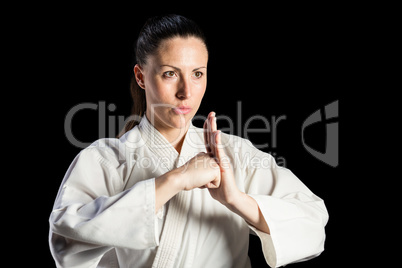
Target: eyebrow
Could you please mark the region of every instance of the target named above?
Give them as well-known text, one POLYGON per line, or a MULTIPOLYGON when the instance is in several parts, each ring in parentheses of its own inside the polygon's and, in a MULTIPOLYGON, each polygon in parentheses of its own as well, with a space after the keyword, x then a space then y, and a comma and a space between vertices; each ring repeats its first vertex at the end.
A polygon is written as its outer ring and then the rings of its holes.
MULTIPOLYGON (((163 64, 165 65, 160 65, 160 67, 167 66, 175 69, 179 71, 181 71, 181 69, 177 67, 171 65, 163 64)), ((204 66, 200 67, 199 67, 192 70, 192 71, 196 71, 203 68, 207 68, 204 66)))

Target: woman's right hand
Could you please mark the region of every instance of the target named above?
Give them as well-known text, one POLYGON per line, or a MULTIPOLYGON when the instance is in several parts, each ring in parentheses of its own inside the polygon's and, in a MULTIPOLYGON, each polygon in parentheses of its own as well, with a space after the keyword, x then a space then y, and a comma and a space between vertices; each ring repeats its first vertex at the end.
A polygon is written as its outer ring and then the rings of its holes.
POLYGON ((156 178, 155 179, 155 213, 169 200, 179 192, 183 190, 191 190, 195 188, 218 188, 220 185, 221 175, 220 168, 214 158, 205 153, 199 153, 182 166, 172 170, 156 178))
POLYGON ((195 188, 218 188, 220 184, 220 168, 214 158, 209 155, 205 153, 199 153, 178 169, 181 173, 180 176, 180 180, 182 184, 182 190, 191 190, 195 188))

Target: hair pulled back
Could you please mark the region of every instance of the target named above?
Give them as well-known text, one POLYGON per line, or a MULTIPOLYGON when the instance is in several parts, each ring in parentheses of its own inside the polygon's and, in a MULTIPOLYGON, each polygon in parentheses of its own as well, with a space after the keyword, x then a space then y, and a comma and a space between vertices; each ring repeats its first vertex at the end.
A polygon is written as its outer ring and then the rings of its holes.
MULTIPOLYGON (((152 17, 148 19, 142 28, 135 44, 135 56, 134 65, 136 63, 143 67, 146 64, 148 57, 156 52, 162 42, 162 41, 176 37, 196 37, 203 41, 205 45, 207 45, 205 35, 197 24, 193 21, 180 15, 171 14, 169 15, 152 17)), ((130 88, 133 104, 130 119, 126 124, 120 136, 135 127, 139 123, 139 119, 144 116, 146 109, 146 105, 145 90, 139 87, 134 75, 131 78, 130 88)))

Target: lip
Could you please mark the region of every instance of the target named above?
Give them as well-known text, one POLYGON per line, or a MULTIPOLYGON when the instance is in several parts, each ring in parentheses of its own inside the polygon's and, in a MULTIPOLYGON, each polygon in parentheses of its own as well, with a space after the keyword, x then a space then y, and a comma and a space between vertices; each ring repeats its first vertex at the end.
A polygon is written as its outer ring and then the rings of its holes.
POLYGON ((178 106, 180 107, 173 108, 173 111, 177 114, 187 114, 191 112, 191 107, 187 106, 178 106))

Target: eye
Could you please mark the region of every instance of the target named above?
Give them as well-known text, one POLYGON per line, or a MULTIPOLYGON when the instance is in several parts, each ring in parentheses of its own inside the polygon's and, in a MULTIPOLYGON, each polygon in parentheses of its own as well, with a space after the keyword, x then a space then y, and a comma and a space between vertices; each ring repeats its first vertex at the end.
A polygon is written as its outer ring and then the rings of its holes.
POLYGON ((196 78, 201 78, 203 75, 203 73, 199 71, 198 71, 194 73, 193 72, 193 76, 196 78))
POLYGON ((166 71, 168 72, 164 72, 163 75, 168 78, 171 78, 175 76, 175 72, 173 71, 166 71))

